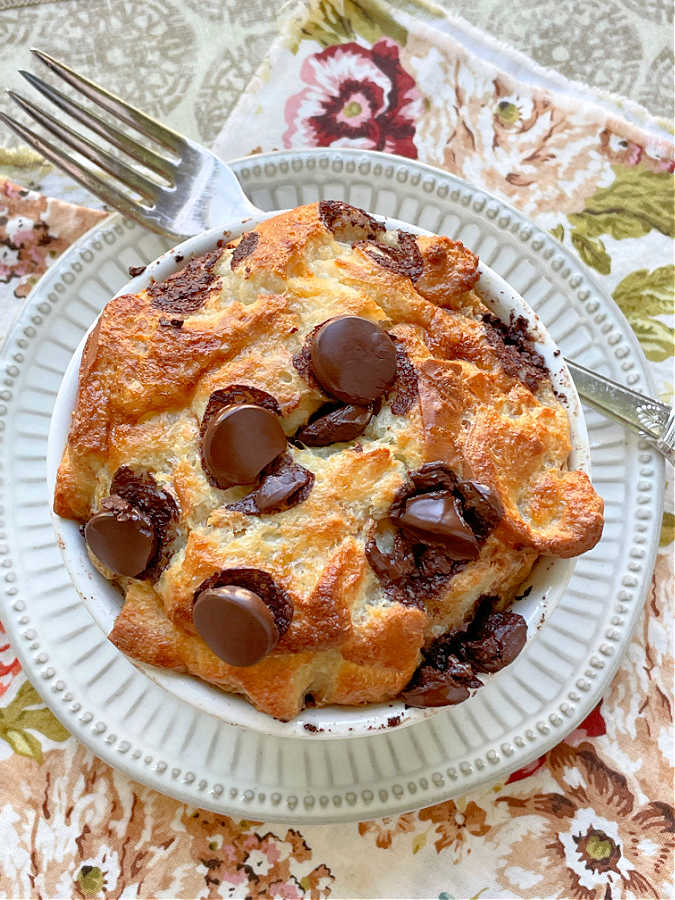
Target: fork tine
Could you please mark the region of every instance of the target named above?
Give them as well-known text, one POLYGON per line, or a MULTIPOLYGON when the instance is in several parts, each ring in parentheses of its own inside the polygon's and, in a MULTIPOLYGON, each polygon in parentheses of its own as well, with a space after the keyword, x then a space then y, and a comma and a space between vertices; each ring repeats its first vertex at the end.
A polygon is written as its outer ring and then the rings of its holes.
POLYGON ((173 182, 175 170, 173 164, 155 152, 143 146, 66 95, 30 72, 19 69, 20 74, 39 92, 61 109, 91 130, 151 170, 173 182))
POLYGON ((78 152, 148 200, 155 201, 161 187, 143 176, 130 167, 115 158, 53 117, 19 94, 12 90, 7 90, 8 95, 37 121, 58 138, 78 152))
POLYGON ((142 222, 146 226, 166 235, 166 230, 158 227, 146 214, 150 213, 152 208, 144 206, 115 188, 86 167, 74 161, 60 149, 37 135, 24 125, 3 112, 0 112, 0 120, 26 142, 32 146, 40 153, 108 204, 123 213, 142 222))
POLYGON ((31 52, 47 66, 77 90, 118 118, 159 143, 178 153, 185 147, 185 139, 180 135, 103 88, 99 85, 79 74, 69 67, 40 50, 31 47, 31 52))

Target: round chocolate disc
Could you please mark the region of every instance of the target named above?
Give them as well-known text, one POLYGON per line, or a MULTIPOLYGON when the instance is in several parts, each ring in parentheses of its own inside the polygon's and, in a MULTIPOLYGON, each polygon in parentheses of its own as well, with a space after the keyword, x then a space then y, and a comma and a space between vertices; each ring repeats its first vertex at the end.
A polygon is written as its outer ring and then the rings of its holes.
POLYGON ((205 465, 219 486, 223 487, 254 482, 263 468, 286 450, 287 441, 278 416, 272 411, 253 404, 227 406, 209 419, 203 438, 202 446, 205 465))
POLYGON ((392 340, 377 324, 358 316, 345 316, 327 321, 318 331, 312 340, 311 347, 312 368, 316 378, 328 394, 347 403, 365 406, 383 395, 394 381, 396 370, 396 351, 392 340))
POLYGON ((151 522, 142 512, 121 499, 109 498, 107 502, 108 506, 90 518, 85 527, 85 540, 92 553, 108 568, 118 575, 136 577, 146 569, 153 555, 156 544, 155 532, 151 522))
POLYGON ((267 656, 279 641, 279 632, 272 612, 259 595, 243 587, 231 585, 207 589, 198 594, 193 611, 193 621, 198 632, 214 654, 230 665, 240 667, 251 666, 267 656))
POLYGON ((400 525, 413 531, 432 535, 438 540, 442 541, 447 551, 457 559, 476 559, 480 550, 477 539, 462 517, 455 496, 449 492, 433 492, 414 496, 406 501, 404 512, 398 519, 400 525))

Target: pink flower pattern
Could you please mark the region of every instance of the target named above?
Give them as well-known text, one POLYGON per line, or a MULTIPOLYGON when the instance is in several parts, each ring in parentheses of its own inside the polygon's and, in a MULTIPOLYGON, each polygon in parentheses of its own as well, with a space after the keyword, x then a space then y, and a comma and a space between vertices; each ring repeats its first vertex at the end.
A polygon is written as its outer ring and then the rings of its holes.
POLYGON ((417 149, 414 143, 415 121, 421 109, 421 97, 410 74, 403 69, 399 57, 399 45, 387 38, 382 38, 369 49, 353 42, 331 46, 320 52, 309 56, 302 65, 301 78, 308 86, 287 100, 285 112, 288 129, 284 135, 284 146, 347 146, 383 151, 416 158, 417 149))

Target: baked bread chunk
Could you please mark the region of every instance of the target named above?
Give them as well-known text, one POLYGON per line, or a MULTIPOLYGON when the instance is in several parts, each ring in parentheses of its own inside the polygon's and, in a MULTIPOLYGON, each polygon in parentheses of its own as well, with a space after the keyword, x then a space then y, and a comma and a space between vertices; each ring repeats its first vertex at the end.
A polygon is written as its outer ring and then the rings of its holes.
POLYGON ((461 244, 444 237, 388 231, 368 214, 340 202, 323 201, 268 219, 235 241, 194 259, 165 281, 109 302, 85 345, 72 423, 55 488, 54 511, 82 523, 92 562, 125 596, 110 638, 125 654, 144 663, 191 673, 228 691, 245 695, 259 709, 285 721, 312 703, 359 704, 388 700, 407 688, 406 699, 419 705, 455 702, 480 683, 476 672, 494 671, 514 657, 525 641, 524 622, 505 610, 541 554, 568 558, 591 548, 601 536, 603 505, 584 472, 568 471, 569 421, 521 319, 506 325, 491 315, 475 292, 478 259, 461 244))

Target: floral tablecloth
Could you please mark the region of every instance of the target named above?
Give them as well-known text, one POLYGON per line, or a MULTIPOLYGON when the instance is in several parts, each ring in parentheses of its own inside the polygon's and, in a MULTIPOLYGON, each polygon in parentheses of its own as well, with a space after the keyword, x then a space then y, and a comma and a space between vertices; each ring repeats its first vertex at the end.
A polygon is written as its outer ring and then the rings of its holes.
MULTIPOLYGON (((297 828, 240 820, 190 808, 143 787, 105 765, 72 739, 46 708, 23 674, 0 625, 0 897, 433 897, 549 897, 600 898, 673 896, 673 541, 675 525, 671 479, 665 486, 667 507, 652 586, 630 648, 602 703, 564 742, 501 784, 403 816, 348 825, 297 828)), ((580 256, 635 329, 663 399, 673 402, 674 215, 673 148, 660 123, 636 106, 595 94, 537 67, 442 11, 410 1, 392 8, 373 0, 314 0, 289 11, 284 31, 230 116, 214 147, 225 158, 282 147, 355 146, 397 153, 441 166, 515 204, 580 256)), ((0 180, 0 284, 5 322, 52 259, 104 214, 27 191, 0 180)))

